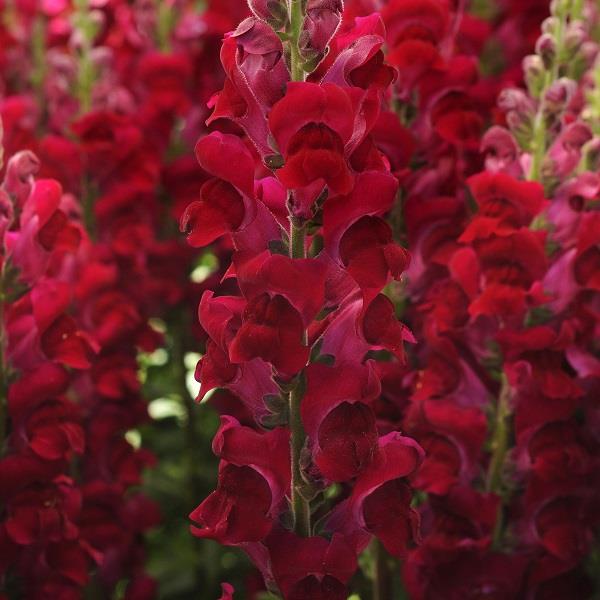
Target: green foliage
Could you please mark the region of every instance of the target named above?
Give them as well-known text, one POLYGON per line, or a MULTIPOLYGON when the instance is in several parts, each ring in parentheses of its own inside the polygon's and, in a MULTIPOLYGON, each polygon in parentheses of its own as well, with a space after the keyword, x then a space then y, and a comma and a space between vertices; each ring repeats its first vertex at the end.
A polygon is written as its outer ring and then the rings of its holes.
POLYGON ((190 532, 189 513, 215 489, 219 461, 212 453, 211 442, 219 424, 219 417, 209 403, 196 404, 191 395, 196 393, 193 371, 198 358, 198 342, 191 338, 189 323, 193 315, 172 314, 165 323, 153 322, 156 328, 167 332, 165 346, 151 354, 140 355, 140 373, 144 386, 144 394, 149 403, 150 422, 140 429, 128 432, 127 437, 133 445, 142 444, 157 456, 157 465, 145 473, 144 491, 160 505, 162 513, 162 524, 147 535, 148 571, 159 582, 159 598, 166 600, 216 600, 220 595, 220 582, 228 582, 235 586, 238 597, 245 598, 243 578, 249 570, 249 561, 240 550, 222 547, 214 541, 196 539, 190 532))

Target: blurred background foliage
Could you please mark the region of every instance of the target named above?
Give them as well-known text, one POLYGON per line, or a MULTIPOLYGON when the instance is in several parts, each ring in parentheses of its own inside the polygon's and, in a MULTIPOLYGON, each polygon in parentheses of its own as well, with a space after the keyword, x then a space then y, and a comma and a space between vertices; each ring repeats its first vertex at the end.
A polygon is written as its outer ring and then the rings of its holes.
MULTIPOLYGON (((191 535, 188 514, 215 489, 219 463, 211 448, 212 439, 219 425, 219 416, 211 401, 212 393, 201 404, 194 402, 200 385, 194 379, 195 366, 202 355, 198 352, 200 343, 192 334, 194 314, 180 308, 167 316, 165 321, 153 320, 153 326, 165 335, 165 346, 150 354, 140 354, 139 363, 150 419, 142 428, 128 432, 127 439, 134 445, 141 444, 153 452, 157 460, 156 465, 145 473, 143 490, 160 505, 163 519, 161 525, 150 532, 147 538, 148 572, 159 581, 159 597, 171 600, 198 598, 215 599, 220 596, 220 582, 232 583, 241 598, 246 597, 245 580, 250 572, 250 564, 243 552, 222 546, 211 540, 201 540, 191 535)), ((209 252, 201 257, 190 276, 194 283, 200 283, 216 269, 217 258, 209 252)))

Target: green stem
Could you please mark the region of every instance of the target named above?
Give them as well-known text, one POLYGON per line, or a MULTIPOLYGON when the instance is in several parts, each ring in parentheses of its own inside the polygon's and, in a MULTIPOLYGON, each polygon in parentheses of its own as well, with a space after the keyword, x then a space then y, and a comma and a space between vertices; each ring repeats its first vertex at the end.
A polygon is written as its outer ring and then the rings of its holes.
POLYGON ((570 15, 569 10, 561 7, 559 11, 554 15, 557 19, 557 27, 554 34, 555 44, 555 52, 552 63, 546 72, 545 79, 540 95, 540 100, 537 112, 534 119, 531 146, 531 164, 527 179, 531 181, 541 181, 542 177, 541 169, 548 145, 548 139, 546 123, 546 108, 544 100, 546 93, 555 81, 559 80, 560 73, 560 69, 563 63, 564 55, 564 46, 566 25, 570 15))
POLYGON ((202 496, 203 490, 197 471, 196 450, 199 438, 195 420, 197 407, 194 399, 190 394, 186 382, 186 375, 185 358, 186 350, 190 345, 188 338, 191 325, 188 312, 183 311, 175 314, 173 320, 168 322, 168 330, 171 334, 171 358, 176 374, 176 380, 178 384, 178 391, 185 409, 187 421, 185 427, 187 470, 187 484, 188 500, 191 505, 202 496))
POLYGON ((81 45, 78 58, 77 72, 76 91, 77 98, 79 102, 79 110, 80 114, 84 114, 89 111, 91 107, 92 93, 94 82, 96 78, 96 70, 92 58, 92 51, 94 38, 96 34, 96 24, 90 17, 90 13, 89 0, 77 0, 75 3, 74 26, 78 31, 81 37, 81 45))
POLYGON ((83 222, 87 233, 92 241, 95 241, 96 237, 96 226, 94 206, 98 193, 89 175, 84 175, 81 179, 81 198, 83 213, 83 222))
POLYGON ((77 91, 77 96, 79 101, 80 111, 81 114, 85 114, 90 110, 91 104, 91 95, 93 83, 93 65, 90 56, 89 51, 84 50, 80 56, 79 65, 77 91))
POLYGON ((571 20, 578 20, 582 18, 584 4, 583 0, 573 0, 571 7, 571 20))
POLYGON ((172 31, 175 24, 175 10, 171 5, 163 0, 159 0, 157 4, 157 31, 156 29, 157 44, 161 52, 168 53, 171 49, 171 44, 170 40, 172 31))
MULTIPOLYGON (((291 453, 291 505, 294 525, 294 529, 298 535, 309 537, 311 531, 309 502, 301 495, 300 490, 303 483, 300 464, 301 454, 305 441, 305 433, 302 422, 300 409, 304 390, 304 380, 301 374, 289 395, 289 424, 291 435, 290 443, 291 453)), ((290 216, 292 223, 290 229, 290 258, 306 258, 306 248, 305 227, 296 225, 290 216)), ((304 343, 307 343, 307 335, 304 331, 304 343)))
POLYGON ((291 506, 293 517, 294 529, 297 534, 304 537, 309 537, 311 533, 310 514, 309 502, 299 493, 303 482, 300 465, 301 454, 305 439, 305 434, 301 418, 300 410, 303 393, 303 378, 299 377, 299 381, 289 394, 289 424, 291 435, 290 445, 291 451, 291 506))
POLYGON ((39 15, 34 18, 32 27, 31 48, 32 61, 33 65, 31 76, 30 78, 34 93, 41 108, 44 106, 44 96, 43 85, 45 77, 46 65, 46 50, 45 45, 46 27, 45 16, 39 15))
POLYGON ((552 66, 551 79, 551 83, 557 80, 560 74, 560 68, 562 64, 564 51, 564 40, 567 21, 569 17, 568 10, 563 13, 558 15, 557 29, 555 33, 555 43, 556 41, 555 57, 552 66))
MULTIPOLYGON (((304 379, 301 373, 289 395, 289 424, 291 436, 290 444, 291 452, 291 506, 293 517, 294 529, 298 535, 307 537, 311 534, 310 511, 310 505, 300 492, 303 481, 300 464, 301 454, 305 441, 305 435, 300 412, 301 402, 304 391, 304 379)), ((290 69, 292 81, 304 81, 306 74, 302 67, 302 59, 299 49, 299 40, 304 20, 304 0, 288 0, 289 18, 290 69)), ((299 259, 306 258, 306 230, 303 224, 298 224, 292 215, 290 215, 290 257, 299 259)), ((306 330, 303 335, 304 344, 308 343, 306 330)))
MULTIPOLYGON (((306 258, 306 250, 305 246, 306 244, 305 227, 296 225, 292 223, 290 230, 290 256, 293 258, 306 258)), ((290 217, 291 220, 294 217, 290 217)))
POLYGON ((595 66, 593 73, 593 82, 594 84, 592 88, 588 93, 586 97, 589 112, 588 123, 592 128, 593 132, 597 135, 600 135, 600 63, 595 66))
POLYGON ((539 181, 541 177, 541 169, 546 150, 547 141, 546 138, 546 125, 544 111, 544 104, 543 97, 550 84, 551 78, 550 73, 546 73, 546 80, 540 98, 540 104, 534 119, 531 146, 531 164, 527 179, 531 181, 539 181))
POLYGON ((305 16, 303 10, 303 0, 289 0, 290 36, 290 68, 292 81, 305 81, 306 74, 302 66, 302 59, 299 48, 299 40, 305 16))
POLYGON ((509 429, 508 418, 510 415, 510 403, 511 389, 505 375, 502 376, 502 385, 498 400, 496 411, 493 438, 491 444, 492 455, 488 470, 486 482, 486 488, 488 492, 498 491, 501 482, 502 468, 508 447, 509 429))
POLYGON ((387 554, 381 543, 378 539, 374 539, 372 543, 372 549, 374 561, 373 597, 373 600, 387 600, 392 597, 392 590, 391 581, 387 558, 387 554))
MULTIPOLYGON (((510 386, 505 375, 502 376, 502 385, 498 399, 495 418, 493 436, 491 444, 491 450, 492 454, 487 474, 486 483, 486 491, 502 495, 502 474, 509 443, 510 430, 509 419, 511 412, 510 406, 511 390, 510 386)), ((497 547, 501 538, 503 527, 503 507, 501 503, 498 510, 498 514, 493 536, 493 546, 497 547)))

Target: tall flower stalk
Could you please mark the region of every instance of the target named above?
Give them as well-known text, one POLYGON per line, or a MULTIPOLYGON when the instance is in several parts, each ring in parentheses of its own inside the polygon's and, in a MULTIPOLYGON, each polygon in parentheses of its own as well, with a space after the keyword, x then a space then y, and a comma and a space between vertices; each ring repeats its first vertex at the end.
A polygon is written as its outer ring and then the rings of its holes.
MULTIPOLYGON (((308 537, 311 533, 311 523, 310 504, 302 495, 301 491, 302 481, 301 467, 300 463, 302 450, 306 438, 301 417, 301 405, 304 383, 302 373, 289 393, 289 417, 291 457, 291 506, 293 517, 294 529, 298 535, 308 537)), ((290 70, 291 81, 305 81, 306 73, 302 65, 299 46, 299 40, 303 22, 306 16, 300 0, 289 0, 289 28, 288 35, 290 70)), ((306 224, 296 218, 291 212, 287 215, 290 223, 289 235, 290 245, 289 254, 292 259, 306 259, 306 224)), ((303 334, 303 343, 307 344, 308 338, 306 330, 303 334)), ((287 201, 291 207, 293 202, 287 201)))
POLYGON ((239 296, 204 293, 198 312, 209 339, 197 372, 202 396, 213 387, 224 387, 237 395, 254 420, 242 426, 236 414, 223 415, 212 447, 221 459, 218 489, 191 514, 194 534, 243 548, 261 571, 268 587, 289 599, 327 593, 333 598, 347 598, 346 585, 357 567, 357 556, 375 535, 394 556, 404 556, 417 522, 407 478, 423 458, 420 446, 397 431, 378 432, 373 404, 382 389, 376 362, 403 363, 408 330, 396 319, 392 302, 380 292, 391 279, 399 279, 408 262, 408 253, 394 243, 391 229, 382 218, 393 204, 398 183, 382 160, 362 166, 358 149, 372 145, 371 131, 394 71, 382 61, 382 22, 374 15, 368 22, 372 34, 354 49, 352 33, 343 45, 327 48, 342 18, 341 2, 293 2, 286 4, 251 2, 256 18, 247 19, 224 41, 221 56, 228 78, 208 122, 225 117, 241 126, 246 138, 216 131, 198 141, 196 152, 199 163, 212 177, 201 188, 200 199, 189 206, 181 222, 192 246, 203 246, 225 235, 234 243, 231 276, 235 276, 239 296), (232 98, 242 96, 248 107, 243 116, 232 110, 232 98), (342 482, 349 492, 342 501, 333 490, 342 482), (393 522, 382 522, 384 505, 394 511, 393 522), (380 266, 372 273, 361 257, 370 257, 380 266))

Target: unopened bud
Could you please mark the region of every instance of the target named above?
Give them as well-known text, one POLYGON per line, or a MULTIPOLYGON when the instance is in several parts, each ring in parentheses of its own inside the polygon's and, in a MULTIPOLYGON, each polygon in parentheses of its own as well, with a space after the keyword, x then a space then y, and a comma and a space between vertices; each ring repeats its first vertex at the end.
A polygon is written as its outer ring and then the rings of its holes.
POLYGON ((535 48, 536 52, 540 57, 546 69, 550 69, 552 66, 556 58, 556 43, 554 37, 550 34, 544 33, 538 39, 535 48))
POLYGON ((277 31, 281 30, 286 26, 288 18, 288 13, 287 4, 282 0, 248 0, 248 4, 251 11, 260 19, 267 22, 271 27, 277 31))
POLYGON ((565 17, 569 12, 571 8, 571 0, 551 0, 550 5, 550 13, 558 17, 558 18, 565 17))
POLYGON ((579 149, 593 138, 593 133, 591 129, 587 124, 577 121, 575 121, 565 127, 560 136, 561 143, 568 148, 579 149))
POLYGON ((587 33, 582 21, 577 20, 570 23, 569 24, 565 33, 564 42, 565 48, 571 55, 577 52, 587 37, 587 33))
POLYGON ((542 22, 541 27, 542 34, 546 34, 553 35, 556 31, 558 23, 558 19, 555 17, 548 17, 542 22))
POLYGON ((530 95, 535 98, 539 98, 544 85, 545 71, 544 65, 542 59, 536 54, 532 55, 529 55, 524 58, 522 64, 524 76, 530 95))
POLYGON ((515 112, 511 112, 506 115, 506 121, 512 134, 517 141, 520 147, 525 148, 529 146, 532 136, 532 118, 523 118, 515 112))
POLYGON ((523 90, 516 88, 507 88, 500 93, 498 99, 498 107, 505 112, 513 112, 524 117, 528 117, 534 112, 535 108, 532 101, 523 90))
POLYGON ((303 24, 299 42, 300 52, 305 61, 303 67, 305 71, 310 72, 314 70, 327 54, 329 42, 336 32, 340 24, 343 10, 343 2, 339 0, 308 0, 306 4, 306 17, 303 24))
POLYGON ((577 84, 573 80, 566 78, 560 78, 549 87, 544 96, 544 104, 547 111, 552 113, 561 112, 566 108, 577 89, 577 84))
POLYGON ((28 150, 24 150, 17 153, 10 158, 7 164, 6 173, 4 181, 4 188, 9 194, 15 198, 17 206, 21 207, 29 195, 32 186, 34 182, 33 176, 39 171, 40 165, 40 161, 34 153, 28 150))
POLYGON ((579 167, 578 168, 579 172, 584 172, 589 171, 595 173, 600 169, 600 137, 594 137, 583 145, 581 158, 579 167))
POLYGON ((588 66, 592 67, 592 66, 599 55, 600 49, 598 43, 590 40, 583 42, 580 48, 580 55, 588 66))
POLYGON ((481 144, 481 150, 485 157, 485 163, 486 169, 493 172, 509 170, 517 161, 519 153, 519 149, 516 141, 513 136, 507 129, 497 126, 493 126, 484 134, 481 144))

